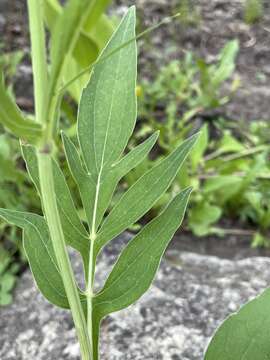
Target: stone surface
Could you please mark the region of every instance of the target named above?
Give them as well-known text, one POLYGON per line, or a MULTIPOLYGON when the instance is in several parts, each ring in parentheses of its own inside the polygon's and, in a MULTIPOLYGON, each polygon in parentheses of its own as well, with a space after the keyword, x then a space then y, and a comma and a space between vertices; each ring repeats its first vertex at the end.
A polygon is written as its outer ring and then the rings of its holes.
MULTIPOLYGON (((103 323, 101 337, 101 360, 129 359, 202 360, 204 350, 217 325, 230 313, 237 310, 239 306, 262 291, 269 284, 270 274, 270 258, 251 258, 235 261, 227 260, 190 253, 181 253, 175 250, 168 250, 165 259, 162 263, 154 283, 150 290, 134 305, 105 319, 103 323)), ((0 360, 32 360, 79 359, 79 349, 75 338, 75 334, 69 313, 50 305, 36 289, 30 273, 26 271, 16 289, 15 301, 11 306, 0 309, 0 360)), ((97 283, 101 284, 113 263, 120 249, 129 238, 124 235, 107 248, 99 262, 97 283)), ((76 268, 80 267, 77 260, 76 268)))

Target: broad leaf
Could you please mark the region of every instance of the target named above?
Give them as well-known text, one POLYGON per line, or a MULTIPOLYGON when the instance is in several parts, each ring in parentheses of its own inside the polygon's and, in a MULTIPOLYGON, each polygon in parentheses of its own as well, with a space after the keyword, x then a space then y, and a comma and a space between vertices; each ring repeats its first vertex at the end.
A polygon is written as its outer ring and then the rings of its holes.
POLYGON ((34 277, 38 287, 42 293, 49 301, 58 306, 64 308, 69 308, 69 306, 64 287, 55 256, 47 225, 43 217, 34 214, 18 212, 19 211, 0 209, 0 217, 6 221, 23 229, 24 233, 23 242, 25 251, 34 277))
POLYGON ((198 135, 197 133, 183 143, 171 154, 146 173, 121 197, 105 220, 98 234, 96 245, 96 253, 109 241, 133 224, 149 210, 168 188, 177 174, 180 168, 193 146, 197 139, 198 135))
MULTIPOLYGON (((55 192, 59 213, 64 234, 67 245, 69 245, 80 252, 84 261, 85 273, 88 274, 89 248, 90 243, 89 240, 89 236, 85 228, 81 222, 72 199, 70 192, 63 174, 57 163, 54 160, 53 165, 53 169, 55 192)), ((40 193, 40 189, 38 168, 36 152, 33 146, 22 146, 22 151, 27 167, 28 172, 39 193, 40 193)))
MULTIPOLYGON (((132 150, 116 163, 111 166, 104 175, 103 183, 100 186, 99 192, 103 195, 100 196, 96 214, 97 222, 100 221, 109 204, 114 191, 117 184, 123 176, 124 176, 140 163, 145 158, 152 148, 156 141, 159 133, 155 133, 141 144, 132 150)), ((72 142, 63 133, 62 136, 66 155, 71 173, 78 186, 89 223, 91 223, 92 207, 95 200, 96 188, 94 180, 90 174, 87 174, 86 170, 84 169, 77 150, 72 142)))
POLYGON ((7 90, 4 85, 4 82, 0 67, 0 104, 1 102, 0 111, 0 122, 10 131, 15 135, 22 139, 26 140, 31 143, 38 143, 42 135, 42 129, 41 125, 34 121, 25 118, 9 94, 7 90))
POLYGON ((191 189, 188 188, 177 195, 162 213, 143 228, 129 243, 123 251, 113 269, 100 293, 98 293, 93 302, 93 315, 96 323, 99 323, 104 316, 115 311, 125 308, 140 298, 150 286, 160 263, 161 258, 169 242, 181 223, 184 215, 191 189))
POLYGON ((268 289, 259 296, 242 307, 239 312, 230 316, 219 328, 211 341, 204 358, 206 360, 234 360, 238 359, 245 360, 265 360, 270 358, 270 344, 269 340, 270 318, 270 290, 268 289))

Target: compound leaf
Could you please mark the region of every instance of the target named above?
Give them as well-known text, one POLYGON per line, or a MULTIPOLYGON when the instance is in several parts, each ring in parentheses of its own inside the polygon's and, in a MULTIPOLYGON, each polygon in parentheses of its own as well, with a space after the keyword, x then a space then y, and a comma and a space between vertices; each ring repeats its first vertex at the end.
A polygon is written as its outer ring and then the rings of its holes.
POLYGON ((135 37, 135 8, 131 7, 100 56, 98 62, 93 69, 90 81, 83 92, 79 108, 78 123, 78 136, 84 162, 95 187, 88 201, 92 205, 86 209, 90 228, 92 232, 98 228, 99 222, 104 212, 104 204, 108 205, 107 200, 114 189, 115 185, 111 180, 112 165, 118 161, 124 150, 135 125, 136 113, 136 98, 135 94, 136 76, 136 43, 134 40, 128 45, 120 49, 113 54, 111 52, 125 43, 135 37), (106 58, 109 53, 111 55, 106 58), (107 60, 102 61, 103 58, 107 60))
POLYGON ((116 204, 104 222, 97 237, 96 246, 96 253, 109 241, 133 224, 148 211, 168 188, 177 174, 180 168, 193 146, 199 134, 195 134, 180 145, 175 151, 160 162, 141 177, 137 181, 120 199, 116 204))
MULTIPOLYGON (((120 179, 140 163, 143 161, 154 145, 158 136, 158 132, 156 132, 142 143, 130 151, 130 152, 109 168, 104 176, 103 182, 100 186, 100 192, 102 195, 99 202, 96 217, 97 215, 97 222, 99 222, 108 206, 116 186, 120 179)), ((76 148, 69 138, 62 132, 62 138, 67 159, 71 173, 78 186, 89 223, 91 222, 91 213, 92 205, 95 200, 95 196, 96 186, 91 175, 86 172, 81 161, 80 156, 76 148)))
MULTIPOLYGON (((64 176, 56 161, 53 161, 53 170, 55 193, 60 217, 66 242, 69 245, 81 253, 84 263, 85 272, 87 275, 88 271, 89 247, 90 245, 89 240, 89 236, 85 228, 81 222, 77 212, 67 184, 64 176)), ((36 152, 34 147, 30 146, 22 146, 22 151, 27 167, 28 172, 39 193, 40 193, 40 186, 36 152)))
POLYGON ((140 298, 143 294, 150 286, 160 263, 161 258, 169 242, 181 223, 184 215, 191 189, 192 188, 188 188, 177 195, 162 213, 143 228, 138 235, 133 238, 122 252, 119 258, 100 293, 94 298, 93 307, 93 316, 98 324, 103 317, 108 314, 128 306, 140 298))

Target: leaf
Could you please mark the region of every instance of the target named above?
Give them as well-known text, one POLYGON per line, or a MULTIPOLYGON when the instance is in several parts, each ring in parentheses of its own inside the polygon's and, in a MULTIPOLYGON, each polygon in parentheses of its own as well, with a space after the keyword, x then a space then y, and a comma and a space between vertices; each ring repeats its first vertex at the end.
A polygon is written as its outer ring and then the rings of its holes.
MULTIPOLYGON (((67 51, 64 58, 62 58, 62 64, 59 63, 59 71, 57 76, 55 76, 56 82, 62 70, 62 76, 67 83, 70 79, 72 79, 84 68, 88 66, 95 61, 97 57, 109 39, 113 31, 113 27, 107 17, 102 13, 110 2, 109 0, 104 1, 93 1, 91 10, 82 25, 80 31, 78 30, 78 34, 73 34, 77 39, 74 43, 72 51, 72 42, 66 44, 71 47, 69 51, 67 51), (66 64, 64 67, 63 59, 65 59, 66 64), (94 18, 92 14, 96 14, 94 18)), ((55 32, 54 27, 57 22, 60 22, 60 17, 63 16, 62 21, 65 22, 64 16, 67 16, 67 10, 62 8, 58 1, 54 0, 45 0, 45 12, 46 22, 52 34, 55 32), (66 11, 66 15, 62 15, 64 10, 66 11)), ((81 92, 87 81, 89 76, 86 74, 75 81, 68 89, 73 98, 79 103, 81 92)), ((90 6, 91 1, 89 1, 90 6)), ((59 62, 61 62, 60 57, 59 62)))
MULTIPOLYGON (((74 48, 73 54, 74 58, 81 67, 81 68, 85 68, 95 61, 99 53, 99 49, 98 44, 94 41, 85 33, 81 33, 79 39, 74 48)), ((69 77, 71 78, 78 74, 74 74, 74 75, 69 77)), ((68 65, 67 67, 67 74, 68 72, 68 65)))
POLYGON ((12 295, 8 293, 0 291, 0 306, 6 306, 11 304, 12 302, 12 295))
POLYGON ((93 30, 96 25, 96 24, 102 15, 105 10, 112 1, 112 0, 98 0, 94 1, 93 0, 93 5, 91 11, 92 12, 89 12, 88 16, 85 22, 85 28, 84 26, 85 31, 89 33, 93 30))
MULTIPOLYGON (((113 164, 104 177, 104 181, 100 186, 100 193, 102 193, 102 198, 101 196, 97 208, 97 221, 99 222, 110 202, 113 193, 117 184, 123 176, 124 176, 140 163, 141 163, 150 151, 157 140, 158 132, 156 132, 141 144, 132 150, 115 164, 113 164)), ((91 176, 87 174, 86 170, 84 169, 78 152, 74 145, 64 133, 62 133, 62 138, 66 155, 70 170, 74 179, 78 186, 89 223, 91 223, 92 205, 95 199, 95 193, 96 187, 91 176)))
POLYGON ((220 207, 212 205, 206 202, 200 202, 202 203, 198 203, 195 207, 190 210, 189 215, 189 227, 193 232, 195 235, 199 236, 203 236, 208 234, 211 230, 211 225, 217 222, 220 218, 222 214, 222 210, 220 207))
POLYGON ((201 134, 198 139, 198 140, 195 145, 191 152, 190 157, 191 163, 194 171, 197 167, 202 160, 203 158, 203 156, 208 146, 209 138, 208 129, 208 125, 206 124, 202 127, 201 132, 201 134))
POLYGON ((11 132, 15 135, 22 139, 26 140, 31 143, 38 143, 38 142, 42 135, 42 129, 41 125, 34 121, 24 118, 24 117, 14 101, 12 99, 4 85, 4 83, 0 67, 0 101, 1 105, 0 110, 0 122, 11 132))
POLYGON ((69 0, 61 13, 59 6, 50 6, 50 2, 47 2, 46 6, 47 12, 47 18, 53 14, 55 18, 57 10, 59 13, 56 20, 47 20, 49 24, 53 24, 51 31, 51 61, 52 65, 51 67, 50 94, 53 95, 63 76, 63 72, 75 47, 84 23, 89 15, 94 3, 93 1, 85 0, 69 0))
POLYGON ((7 272, 2 276, 1 281, 1 291, 6 292, 6 293, 11 291, 12 290, 14 286, 16 281, 16 277, 12 274, 8 272, 7 272))
MULTIPOLYGON (((67 184, 64 176, 56 161, 53 161, 53 169, 55 192, 59 213, 67 246, 68 245, 79 251, 82 256, 84 263, 85 274, 88 273, 89 249, 90 247, 89 236, 85 228, 81 222, 77 212, 67 184)), ((40 186, 38 168, 36 152, 33 146, 22 146, 23 156, 25 160, 28 172, 39 193, 40 193, 40 186)))
POLYGON ((94 178, 97 178, 105 168, 111 165, 118 160, 122 153, 133 130, 136 117, 136 101, 135 92, 136 70, 136 48, 135 41, 120 50, 103 62, 100 60, 114 49, 129 40, 135 37, 135 11, 133 6, 128 12, 99 58, 99 63, 94 67, 90 82, 83 92, 79 110, 78 129, 78 134, 84 160, 87 168, 94 178))
POLYGON ((84 90, 82 96, 79 108, 78 127, 78 136, 83 158, 85 165, 95 187, 90 197, 91 208, 87 212, 87 217, 89 220, 89 225, 92 231, 97 229, 103 210, 104 197, 106 192, 101 191, 101 185, 107 182, 107 185, 102 188, 111 194, 115 184, 110 185, 110 181, 106 181, 109 177, 111 166, 117 162, 122 154, 135 125, 136 113, 136 98, 135 94, 136 72, 136 45, 135 41, 116 52, 104 61, 101 60, 109 54, 114 49, 120 46, 127 41, 135 37, 135 8, 131 7, 99 58, 99 62, 95 66, 92 73, 90 82, 84 90), (101 205, 102 209, 97 208, 101 205))
POLYGON ((270 289, 267 289, 259 296, 242 307, 239 312, 230 316, 218 329, 210 343, 205 355, 204 360, 234 360, 238 359, 245 360, 265 360, 270 358, 269 327, 270 329, 270 289))
POLYGON ((225 130, 222 138, 218 145, 218 146, 220 153, 227 152, 240 152, 245 150, 245 146, 238 141, 231 133, 231 131, 227 130, 226 132, 225 130))
POLYGON ((239 186, 242 181, 242 179, 235 175, 217 175, 219 176, 214 176, 206 181, 203 190, 205 194, 212 193, 215 191, 220 191, 218 190, 224 191, 224 188, 231 187, 235 188, 239 186))
POLYGON ((214 86, 218 86, 228 79, 232 74, 234 72, 235 66, 235 59, 238 53, 239 49, 239 44, 238 40, 232 40, 227 43, 222 50, 219 56, 220 60, 220 63, 218 67, 214 73, 212 78, 211 80, 214 86))
POLYGON ((196 141, 199 134, 195 134, 180 145, 177 149, 142 176, 119 200, 103 223, 98 235, 96 242, 96 250, 97 252, 109 241, 133 224, 148 211, 168 188, 177 174, 189 152, 196 141))
POLYGON ((19 211, 0 209, 0 217, 4 220, 23 229, 24 229, 23 245, 34 277, 38 287, 42 293, 49 301, 58 306, 64 308, 69 308, 69 306, 64 287, 59 270, 55 256, 47 225, 43 217, 34 214, 18 212, 19 211))
POLYGON ((177 195, 162 213, 143 228, 138 235, 133 238, 122 252, 106 282, 103 288, 95 297, 93 303, 93 315, 96 323, 99 323, 102 318, 106 315, 124 308, 130 305, 141 297, 147 290, 150 286, 160 263, 161 258, 172 237, 182 222, 191 190, 190 187, 177 195))

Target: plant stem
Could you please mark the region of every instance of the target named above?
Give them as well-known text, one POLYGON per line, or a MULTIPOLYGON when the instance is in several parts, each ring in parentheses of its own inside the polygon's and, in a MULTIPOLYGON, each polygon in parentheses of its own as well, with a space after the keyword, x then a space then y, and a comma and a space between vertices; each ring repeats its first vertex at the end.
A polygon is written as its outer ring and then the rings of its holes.
POLYGON ((53 175, 52 160, 50 155, 46 153, 39 153, 38 157, 41 191, 45 215, 49 228, 56 257, 70 306, 72 313, 77 334, 81 348, 82 358, 84 360, 88 360, 92 359, 91 354, 91 345, 88 336, 86 323, 74 276, 67 251, 63 232, 56 202, 53 175))
POLYGON ((36 120, 42 123, 46 123, 46 114, 45 114, 47 90, 47 76, 48 78, 47 71, 46 51, 45 42, 45 34, 43 22, 43 2, 40 0, 28 0, 28 4, 29 20, 31 41, 32 53, 32 62, 34 82, 34 92, 35 106, 36 120))
MULTIPOLYGON (((94 245, 95 237, 97 236, 91 234, 90 239, 90 244, 89 261, 88 280, 88 284, 86 293, 87 299, 87 326, 88 334, 91 344, 91 348, 93 352, 93 320, 92 313, 93 309, 92 306, 92 302, 94 294, 93 292, 94 272, 94 268, 95 266, 93 254, 94 250, 94 245)), ((93 354, 92 352, 92 356, 93 358, 93 354)))
POLYGON ((94 272, 95 268, 94 249, 94 243, 96 239, 96 226, 97 208, 99 197, 100 186, 101 180, 101 176, 102 170, 100 170, 97 181, 95 199, 94 204, 92 221, 90 235, 90 242, 89 260, 88 279, 86 295, 87 297, 87 321, 88 335, 91 340, 92 351, 93 349, 93 321, 92 310, 93 312, 92 306, 93 294, 94 272))
MULTIPOLYGON (((58 210, 55 194, 52 160, 50 153, 51 149, 52 138, 44 138, 41 145, 42 151, 38 153, 38 165, 40 180, 41 194, 44 212, 48 225, 57 262, 61 275, 73 318, 81 350, 82 360, 93 360, 91 344, 88 336, 86 320, 84 314, 78 290, 67 251, 61 222, 58 210)), ((48 100, 47 75, 46 49, 45 44, 45 36, 43 20, 43 4, 42 0, 28 0, 29 20, 31 37, 32 57, 34 80, 35 108, 36 116, 36 120, 41 123, 48 124, 47 112, 46 112, 48 100)))

